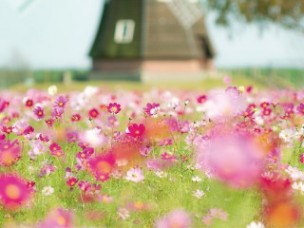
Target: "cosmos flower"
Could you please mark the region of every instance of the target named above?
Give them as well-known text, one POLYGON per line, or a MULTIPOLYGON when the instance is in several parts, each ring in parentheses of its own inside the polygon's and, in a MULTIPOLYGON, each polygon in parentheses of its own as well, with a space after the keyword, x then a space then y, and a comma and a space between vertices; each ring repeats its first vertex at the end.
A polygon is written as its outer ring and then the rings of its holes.
POLYGON ((146 107, 144 109, 145 113, 149 116, 154 116, 158 114, 160 107, 161 106, 157 103, 147 103, 146 107))
POLYGON ((218 179, 234 187, 250 187, 258 182, 264 166, 264 152, 262 148, 250 134, 242 134, 235 132, 228 132, 234 130, 223 130, 223 127, 215 127, 209 137, 204 138, 198 146, 197 151, 197 163, 202 171, 206 172, 211 172, 212 175, 218 179))
POLYGON ((55 85, 51 85, 48 89, 48 94, 52 96, 56 95, 58 90, 57 86, 55 85))
POLYGON ((110 103, 107 107, 108 112, 112 114, 118 114, 121 110, 121 105, 117 103, 110 103))
POLYGON ((205 101, 206 103, 207 97, 206 95, 199 95, 201 96, 197 97, 197 101, 199 104, 203 104, 205 101))
POLYGON ((95 108, 91 109, 90 109, 88 113, 90 119, 95 119, 100 115, 99 111, 95 108))
POLYGON ((0 113, 4 112, 4 111, 9 105, 10 104, 7 100, 0 98, 0 113))
POLYGON ((190 215, 185 211, 183 210, 175 210, 173 211, 161 218, 156 221, 155 228, 177 228, 175 227, 182 228, 187 228, 191 227, 191 223, 192 223, 190 215))
POLYGON ((130 216, 129 210, 125 208, 119 208, 117 212, 117 216, 118 215, 120 219, 125 220, 129 218, 130 216))
POLYGON ((17 209, 29 200, 32 192, 31 191, 27 186, 27 182, 20 177, 16 175, 12 174, 1 174, 0 177, 0 203, 7 209, 17 209))
POLYGON ((48 196, 53 194, 54 192, 54 188, 50 186, 47 186, 43 187, 42 191, 41 191, 43 195, 48 196))
POLYGON ((0 166, 10 166, 14 164, 20 159, 21 155, 21 148, 18 141, 16 140, 12 142, 9 140, 0 140, 0 166))
POLYGON ((202 105, 203 109, 208 117, 212 119, 227 118, 238 115, 239 114, 243 112, 246 108, 246 104, 244 96, 235 88, 234 87, 230 87, 225 91, 215 91, 211 93, 208 97, 208 100, 202 105))
POLYGON ((194 176, 190 179, 194 182, 200 182, 203 180, 198 176, 194 176))
POLYGON ((113 115, 112 115, 108 117, 107 120, 107 125, 110 127, 114 127, 119 125, 118 119, 113 115))
POLYGON ((74 177, 69 178, 66 182, 66 184, 71 188, 73 188, 75 184, 76 185, 78 181, 78 179, 74 177))
POLYGON ((62 157, 64 155, 62 150, 61 146, 56 143, 52 143, 49 147, 50 150, 50 154, 53 156, 58 157, 62 157))
POLYGON ((32 99, 26 98, 24 101, 25 106, 28 108, 29 108, 33 107, 34 103, 32 99))
POLYGON ((101 154, 96 157, 89 160, 89 167, 92 172, 98 180, 105 181, 109 179, 111 173, 115 167, 115 158, 113 154, 112 153, 109 153, 105 154, 101 154))
POLYGON ((205 194, 203 191, 198 189, 198 190, 193 191, 193 196, 199 199, 203 197, 205 194))
POLYGON ((146 118, 144 123, 145 129, 145 137, 152 141, 158 142, 168 138, 172 137, 172 134, 168 119, 164 118, 156 117, 158 118, 146 118))
POLYGON ((210 226, 213 222, 214 219, 218 219, 224 221, 226 221, 228 217, 228 214, 223 210, 219 208, 211 208, 206 215, 203 216, 202 220, 205 225, 210 226))
POLYGON ((77 122, 81 120, 81 115, 77 113, 75 115, 74 113, 71 117, 71 121, 73 122, 77 122))
POLYGON ((64 109, 60 107, 54 107, 52 111, 52 119, 60 119, 62 116, 64 112, 64 109))
POLYGON ((35 106, 37 107, 33 110, 34 114, 37 118, 39 120, 43 119, 45 117, 44 110, 41 106, 35 106))
POLYGON ((294 182, 292 185, 292 189, 297 190, 301 192, 301 194, 304 194, 304 182, 294 182))
POLYGON ((136 182, 134 183, 142 182, 144 180, 144 176, 142 170, 138 168, 133 168, 127 171, 125 179, 129 181, 136 182))
POLYGON ((101 129, 95 128, 91 129, 90 129, 84 132, 81 137, 83 142, 90 146, 94 148, 100 147, 102 145, 106 142, 106 138, 102 133, 101 129))
POLYGON ((304 115, 304 103, 300 103, 297 107, 298 108, 296 108, 299 114, 304 115))
POLYGON ((145 131, 145 126, 142 124, 132 124, 128 126, 127 130, 127 134, 133 137, 140 137, 144 135, 145 131))
POLYGON ((43 221, 38 224, 38 228, 72 228, 73 226, 73 213, 64 209, 60 208, 59 208, 50 212, 47 217, 43 221))
POLYGON ((66 104, 68 101, 68 97, 64 96, 61 96, 57 97, 57 98, 54 104, 54 108, 58 108, 60 109, 64 108, 66 104))
POLYGON ((247 228, 265 228, 264 224, 260 222, 256 222, 254 221, 252 222, 245 227, 247 228))
POLYGON ((301 212, 299 206, 294 203, 290 201, 280 201, 278 202, 273 202, 265 208, 264 215, 266 222, 267 226, 270 227, 298 227, 297 225, 299 221, 301 214, 301 212))

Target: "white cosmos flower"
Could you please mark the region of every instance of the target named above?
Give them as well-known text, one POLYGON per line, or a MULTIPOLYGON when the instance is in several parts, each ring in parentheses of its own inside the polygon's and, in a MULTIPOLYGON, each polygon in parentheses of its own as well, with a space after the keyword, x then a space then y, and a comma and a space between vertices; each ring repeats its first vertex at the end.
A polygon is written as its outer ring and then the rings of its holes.
POLYGON ((58 90, 56 85, 50 85, 52 86, 48 87, 48 93, 51 97, 52 96, 56 95, 58 90))
POLYGON ((296 138, 296 134, 295 130, 291 129, 285 129, 281 131, 279 135, 280 138, 284 140, 284 142, 289 143, 293 142, 296 138))
POLYGON ((200 182, 203 180, 198 176, 193 176, 192 179, 193 182, 200 182))
POLYGON ((47 186, 42 189, 42 194, 46 196, 48 196, 54 193, 54 188, 50 186, 47 186))
POLYGON ((166 172, 162 171, 156 171, 155 174, 157 176, 160 178, 164 178, 168 176, 168 174, 166 172))
POLYGON ((105 138, 103 134, 101 134, 101 130, 96 128, 88 130, 84 133, 84 141, 88 143, 90 146, 94 147, 98 147, 105 143, 105 138))
POLYGON ((304 193, 304 183, 302 182, 296 182, 292 184, 292 188, 295 190, 297 190, 301 192, 303 195, 304 193))
POLYGON ((252 222, 245 227, 247 228, 265 228, 264 224, 260 222, 256 222, 254 221, 252 222))
POLYGON ((126 175, 125 179, 129 181, 136 182, 136 183, 138 182, 142 182, 144 180, 144 176, 142 170, 138 168, 133 168, 129 170, 126 174, 126 175))
POLYGON ((130 215, 129 211, 125 208, 119 208, 117 213, 119 217, 123 220, 125 220, 130 217, 130 215))
POLYGON ((205 194, 202 190, 196 190, 193 192, 193 196, 199 199, 203 197, 205 194))

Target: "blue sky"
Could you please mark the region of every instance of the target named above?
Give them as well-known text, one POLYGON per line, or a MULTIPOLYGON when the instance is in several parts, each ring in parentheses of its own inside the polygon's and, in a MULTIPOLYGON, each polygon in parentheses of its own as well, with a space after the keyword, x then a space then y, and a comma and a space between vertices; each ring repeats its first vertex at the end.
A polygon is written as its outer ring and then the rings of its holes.
MULTIPOLYGON (((103 0, 38 0, 24 13, 19 13, 11 3, 18 0, 0 0, 0 67, 18 65, 27 65, 32 68, 89 68, 91 63, 88 57, 88 52, 92 43, 99 21, 103 0)), ((304 34, 297 34, 296 32, 286 31, 276 26, 271 26, 261 32, 257 25, 237 25, 232 29, 221 28, 214 25, 212 15, 208 17, 208 24, 211 36, 217 51, 216 65, 221 67, 274 66, 289 66, 304 67, 304 34)))

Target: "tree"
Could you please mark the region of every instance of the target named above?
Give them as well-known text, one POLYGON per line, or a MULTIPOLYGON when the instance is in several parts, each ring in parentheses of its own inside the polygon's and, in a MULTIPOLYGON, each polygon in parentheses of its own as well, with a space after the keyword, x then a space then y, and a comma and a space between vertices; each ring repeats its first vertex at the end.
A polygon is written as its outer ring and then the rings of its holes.
POLYGON ((223 25, 230 25, 233 18, 239 20, 246 22, 256 22, 260 23, 271 22, 278 24, 284 27, 304 31, 304 23, 303 19, 304 13, 304 0, 202 0, 208 8, 216 12, 217 16, 216 23, 223 25))

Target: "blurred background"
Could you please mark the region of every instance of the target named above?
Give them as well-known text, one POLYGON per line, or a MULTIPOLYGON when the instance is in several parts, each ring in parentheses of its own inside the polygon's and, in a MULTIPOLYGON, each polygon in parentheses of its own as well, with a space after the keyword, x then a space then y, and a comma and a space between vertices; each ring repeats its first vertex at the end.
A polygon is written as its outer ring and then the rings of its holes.
MULTIPOLYGON (((109 4, 108 10, 110 15, 118 15, 123 14, 122 18, 113 17, 107 20, 123 20, 128 22, 129 15, 122 11, 122 0, 116 0, 117 5, 112 5, 115 0, 43 0, 1 0, 0 5, 0 76, 1 88, 6 88, 10 86, 22 83, 29 86, 39 83, 55 82, 86 81, 93 78, 89 75, 96 70, 102 72, 95 63, 96 58, 102 62, 105 59, 124 61, 126 56, 120 51, 114 53, 102 47, 108 41, 100 41, 105 34, 111 36, 119 34, 118 22, 112 26, 116 26, 113 31, 102 22, 106 13, 105 6, 109 4), (98 47, 96 47, 96 42, 101 42, 98 47)), ((304 45, 303 22, 304 1, 298 0, 283 1, 277 0, 235 1, 231 0, 181 0, 147 0, 137 1, 129 0, 136 5, 141 16, 138 20, 142 22, 157 4, 166 5, 172 14, 185 30, 196 26, 197 21, 202 20, 208 35, 208 42, 212 43, 212 67, 205 67, 202 71, 202 78, 218 77, 218 75, 233 75, 237 78, 244 78, 249 77, 264 81, 266 76, 269 83, 280 83, 297 86, 303 85, 304 78, 304 45), (202 17, 198 19, 193 16, 195 13, 189 4, 195 4, 201 11, 202 17), (178 11, 178 7, 189 9, 187 13, 182 10, 178 11), (188 28, 183 21, 192 21, 188 28), (143 2, 149 6, 142 6, 143 2)), ((171 60, 174 56, 159 56, 147 51, 147 45, 140 48, 140 55, 143 59, 146 55, 154 61, 171 60)), ((147 35, 150 25, 142 23, 141 34, 147 35)), ((122 29, 122 34, 131 28, 127 23, 122 29)), ((126 72, 126 76, 118 79, 129 80, 129 72, 126 72)), ((177 60, 192 58, 179 56, 177 60)), ((156 46, 156 42, 151 39, 149 42, 156 46)), ((154 11, 160 13, 162 9, 160 8, 154 11)), ((127 56, 133 60, 137 56, 127 56)), ((94 81, 100 76, 93 76, 94 81)), ((129 42, 140 42, 135 39, 129 42)), ((140 61, 140 64, 147 64, 140 61)), ((139 28, 135 26, 135 31, 139 28)))

